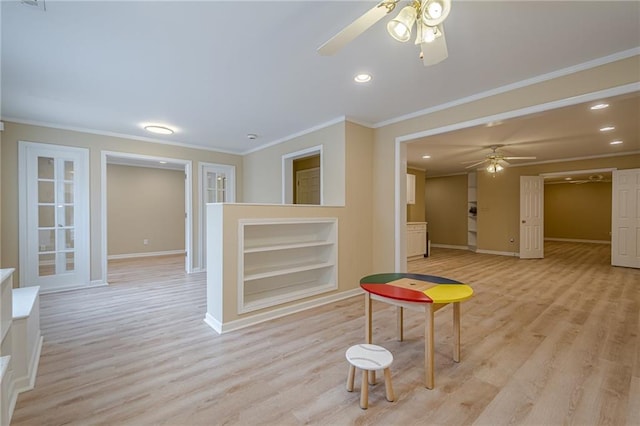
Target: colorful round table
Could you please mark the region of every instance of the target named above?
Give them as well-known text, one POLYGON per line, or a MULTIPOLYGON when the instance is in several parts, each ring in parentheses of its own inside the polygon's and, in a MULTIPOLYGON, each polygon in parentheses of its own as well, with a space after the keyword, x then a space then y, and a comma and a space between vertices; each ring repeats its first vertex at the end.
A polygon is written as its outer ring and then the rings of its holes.
MULTIPOLYGON (((471 287, 458 281, 438 276, 406 273, 384 273, 363 277, 360 281, 360 286, 365 292, 365 333, 366 343, 372 344, 372 299, 397 306, 397 332, 399 341, 403 340, 403 308, 425 312, 425 386, 432 390, 434 386, 434 313, 448 304, 453 304, 453 327, 454 339, 453 360, 458 363, 460 359, 460 303, 472 297, 473 291, 471 287)), ((375 381, 375 376, 371 375, 370 380, 375 381)))

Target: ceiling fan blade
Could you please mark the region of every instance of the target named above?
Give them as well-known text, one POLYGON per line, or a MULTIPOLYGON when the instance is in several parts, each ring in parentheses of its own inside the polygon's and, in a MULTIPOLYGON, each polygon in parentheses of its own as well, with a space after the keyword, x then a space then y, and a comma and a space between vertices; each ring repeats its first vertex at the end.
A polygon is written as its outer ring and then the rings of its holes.
POLYGON ((497 163, 503 167, 507 167, 511 164, 504 159, 500 159, 496 162, 499 162, 497 163))
POLYGON ((448 51, 443 26, 441 23, 438 27, 438 29, 442 34, 430 43, 424 42, 420 44, 421 48, 423 62, 424 66, 429 66, 434 65, 442 61, 448 57, 448 51))
POLYGON ((481 161, 480 161, 465 167, 467 169, 472 168, 481 164, 485 163, 487 161, 486 159, 481 161))
POLYGON ((530 156, 517 157, 515 156, 510 156, 508 157, 504 157, 504 159, 514 160, 518 159, 516 160, 535 159, 538 157, 530 156))
POLYGON ((366 12, 317 49, 320 54, 324 56, 329 56, 334 54, 346 45, 364 32, 393 10, 396 2, 383 1, 366 12))

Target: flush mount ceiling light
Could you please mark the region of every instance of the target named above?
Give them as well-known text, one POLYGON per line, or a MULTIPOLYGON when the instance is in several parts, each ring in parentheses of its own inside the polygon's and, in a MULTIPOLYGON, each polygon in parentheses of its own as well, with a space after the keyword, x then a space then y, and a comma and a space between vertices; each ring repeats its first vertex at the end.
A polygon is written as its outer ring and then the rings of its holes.
POLYGON ((591 110, 599 110, 604 109, 610 106, 606 103, 598 103, 600 104, 596 104, 590 107, 591 110))
MULTIPOLYGON (((389 21, 387 25, 387 30, 391 37, 401 42, 406 42, 410 40, 414 24, 416 25, 416 36, 415 44, 420 45, 421 51, 419 55, 426 67, 440 62, 448 57, 448 52, 444 35, 443 22, 448 17, 451 10, 451 0, 411 0, 408 5, 402 8, 396 17, 389 21)), ((318 52, 323 55, 332 55, 395 9, 400 0, 383 0, 353 22, 324 44, 318 48, 318 52)))
POLYGON ((168 127, 162 125, 150 124, 151 125, 146 125, 145 124, 144 129, 150 132, 157 134, 165 135, 169 135, 174 133, 174 130, 168 127))
POLYGON ((366 83, 370 81, 371 81, 372 77, 370 74, 364 73, 360 73, 362 74, 359 74, 354 77, 354 81, 358 83, 366 83))

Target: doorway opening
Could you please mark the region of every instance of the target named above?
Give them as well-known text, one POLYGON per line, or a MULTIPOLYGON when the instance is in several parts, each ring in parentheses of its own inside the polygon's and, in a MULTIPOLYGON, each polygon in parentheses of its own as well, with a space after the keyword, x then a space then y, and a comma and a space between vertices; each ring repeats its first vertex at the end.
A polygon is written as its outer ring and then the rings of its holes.
MULTIPOLYGON (((109 259, 123 259, 137 257, 168 255, 184 257, 184 270, 188 273, 193 272, 191 243, 192 229, 192 213, 191 190, 192 186, 191 161, 160 157, 114 152, 103 151, 101 157, 102 186, 101 191, 102 205, 101 220, 103 281, 107 283, 109 259), (135 242, 128 241, 126 237, 118 242, 122 247, 117 248, 118 254, 114 255, 110 253, 108 226, 110 219, 109 211, 115 212, 109 202, 109 178, 117 177, 117 171, 124 171, 133 178, 140 175, 145 180, 125 189, 128 197, 134 197, 137 190, 141 196, 149 192, 156 192, 154 200, 161 200, 160 196, 171 188, 170 194, 176 194, 171 200, 155 201, 159 205, 145 206, 145 215, 134 220, 145 225, 149 221, 149 229, 154 235, 138 235, 136 226, 125 219, 121 224, 131 227, 131 234, 135 234, 135 242), (160 231, 152 226, 162 227, 162 220, 169 220, 158 217, 152 211, 170 214, 172 226, 160 231), (172 250, 160 249, 156 251, 153 246, 159 239, 164 244, 182 245, 176 239, 183 241, 183 247, 172 250), (108 173, 110 167, 114 172, 110 177, 108 173), (175 197, 181 198, 182 202, 176 202, 175 197), (166 238, 173 242, 167 244, 166 238)), ((118 179, 111 179, 111 184, 116 188, 118 179)), ((122 203, 116 198, 111 199, 112 203, 122 203)), ((120 233, 129 233, 125 228, 120 233)), ((122 208, 126 209, 126 200, 122 208)))
POLYGON ((323 197, 322 146, 318 146, 284 155, 282 156, 283 184, 283 196, 282 200, 283 204, 296 204, 319 205, 323 205, 323 197))
POLYGON ((545 207, 544 212, 544 241, 557 241, 611 244, 612 208, 612 174, 615 168, 595 169, 557 172, 540 174, 544 180, 545 207))

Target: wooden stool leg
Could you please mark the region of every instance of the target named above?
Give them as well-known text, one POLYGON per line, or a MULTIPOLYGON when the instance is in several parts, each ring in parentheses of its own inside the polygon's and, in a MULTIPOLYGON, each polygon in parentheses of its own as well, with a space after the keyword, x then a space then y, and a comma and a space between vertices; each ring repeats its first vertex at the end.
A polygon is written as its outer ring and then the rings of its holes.
POLYGON ((372 370, 368 372, 368 379, 369 377, 368 383, 371 385, 375 385, 376 383, 376 371, 374 370, 372 370))
POLYGON ((351 365, 350 364, 349 370, 347 383, 346 387, 347 391, 352 392, 354 387, 354 386, 355 366, 351 365))
POLYGON ((453 353, 453 359, 456 363, 460 361, 460 302, 453 302, 453 338, 454 342, 453 353))
POLYGON ((391 402, 395 400, 395 396, 393 390, 391 377, 391 373, 389 368, 385 368, 384 371, 385 380, 386 396, 387 400, 391 402))
POLYGON ((361 394, 360 406, 363 410, 368 408, 368 384, 367 380, 368 372, 367 370, 361 370, 363 371, 362 375, 361 394))
MULTIPOLYGON (((372 345, 372 300, 369 292, 365 293, 365 342, 372 345)), ((368 378, 367 382, 373 385, 376 381, 375 375, 375 371, 371 371, 368 378)))

